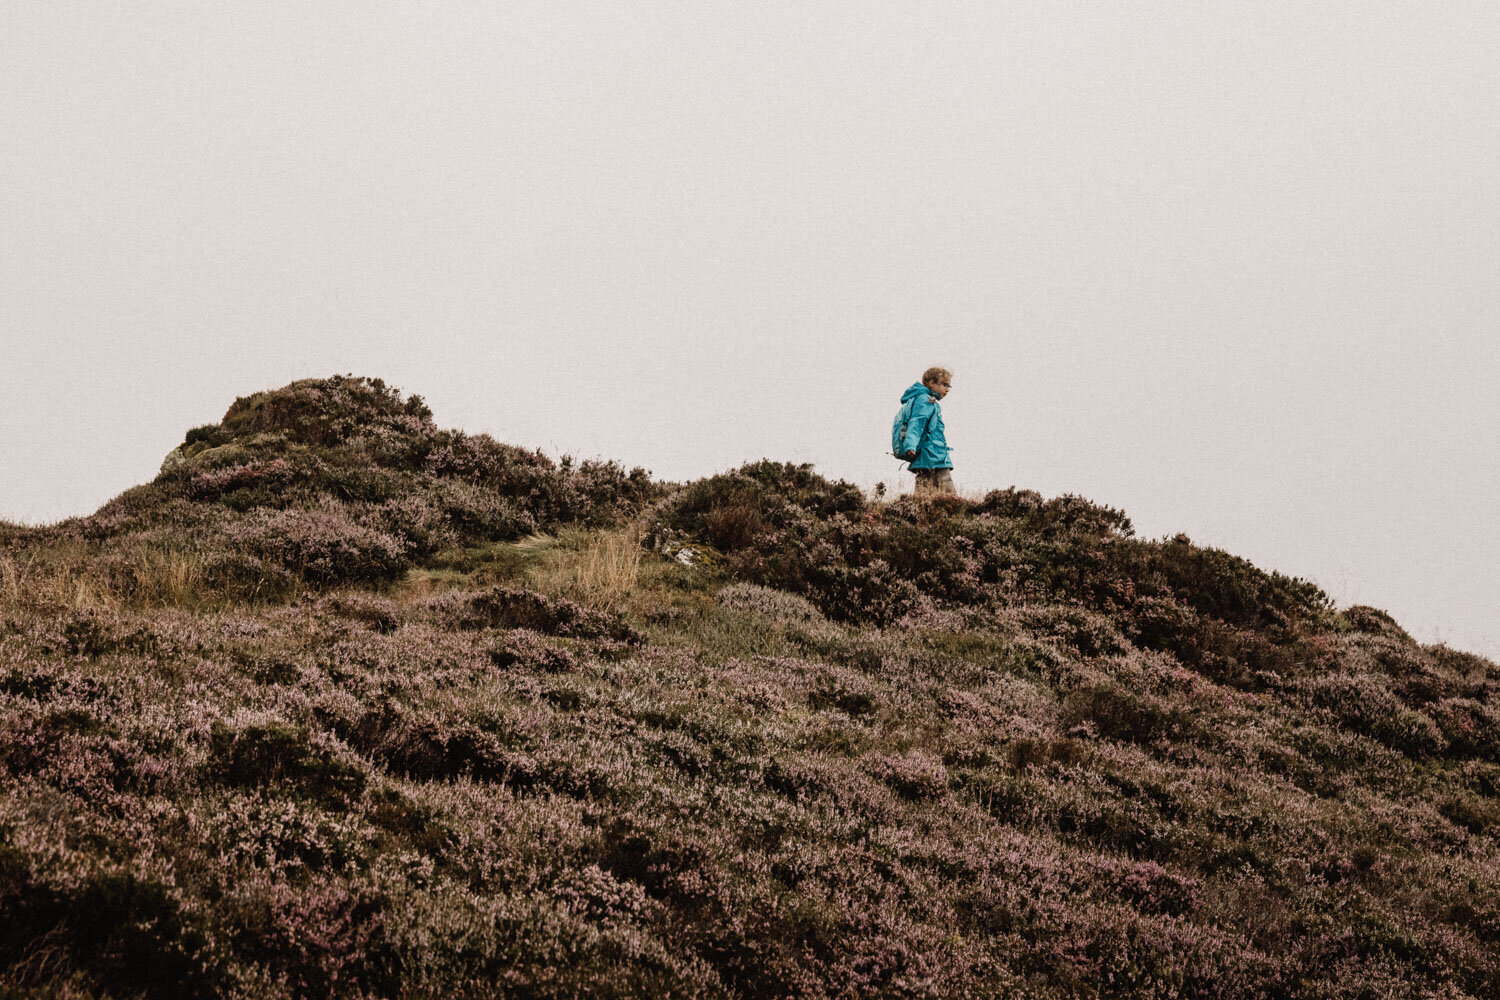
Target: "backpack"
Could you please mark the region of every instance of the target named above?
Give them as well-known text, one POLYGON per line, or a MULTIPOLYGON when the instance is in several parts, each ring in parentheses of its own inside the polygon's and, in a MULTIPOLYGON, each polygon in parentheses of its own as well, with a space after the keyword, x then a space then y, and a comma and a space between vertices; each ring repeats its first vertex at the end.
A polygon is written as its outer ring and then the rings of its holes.
POLYGON ((921 396, 914 396, 899 408, 893 421, 892 432, 892 455, 903 462, 908 461, 901 450, 901 446, 913 418, 914 405, 921 396))

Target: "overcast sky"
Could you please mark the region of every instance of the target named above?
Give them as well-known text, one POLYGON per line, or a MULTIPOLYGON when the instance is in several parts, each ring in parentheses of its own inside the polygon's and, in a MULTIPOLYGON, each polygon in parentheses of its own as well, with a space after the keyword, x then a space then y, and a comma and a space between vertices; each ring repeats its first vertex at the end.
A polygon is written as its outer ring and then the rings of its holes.
POLYGON ((956 373, 944 410, 961 491, 1020 486, 1125 508, 1144 537, 1179 533, 1319 583, 1339 601, 1384 607, 1418 637, 1500 657, 1500 4, 1485 2, 948 3, 830 2, 120 3, 7 0, 0 13, 0 518, 41 522, 80 514, 150 477, 189 427, 218 420, 237 395, 340 372, 381 377, 430 401, 438 423, 557 454, 612 458, 681 481, 764 457, 813 463, 826 475, 910 487, 884 450, 901 391, 932 363, 956 373))

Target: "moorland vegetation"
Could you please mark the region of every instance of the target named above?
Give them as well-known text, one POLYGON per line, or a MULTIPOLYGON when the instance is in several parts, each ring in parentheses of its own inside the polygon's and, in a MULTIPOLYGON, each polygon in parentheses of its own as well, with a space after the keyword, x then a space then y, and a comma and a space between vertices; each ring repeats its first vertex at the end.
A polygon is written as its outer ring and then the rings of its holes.
POLYGON ((803 466, 766 461, 682 485, 608 462, 574 462, 436 426, 426 405, 375 380, 336 376, 237 399, 219 423, 190 431, 156 477, 87 516, 44 526, 0 525, 0 997, 807 997, 1491 998, 1500 994, 1500 667, 1475 655, 1419 643, 1376 608, 1337 608, 1318 588, 1184 538, 1140 540, 1123 513, 1076 498, 997 489, 979 498, 879 499, 803 466))

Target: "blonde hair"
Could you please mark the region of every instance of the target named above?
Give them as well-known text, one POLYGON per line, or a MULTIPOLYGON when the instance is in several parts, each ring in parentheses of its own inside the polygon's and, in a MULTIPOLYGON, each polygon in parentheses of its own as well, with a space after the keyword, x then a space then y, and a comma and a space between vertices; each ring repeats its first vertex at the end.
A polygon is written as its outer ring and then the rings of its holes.
POLYGON ((952 375, 947 369, 940 367, 931 367, 924 372, 921 379, 922 383, 929 386, 940 381, 951 381, 952 375))

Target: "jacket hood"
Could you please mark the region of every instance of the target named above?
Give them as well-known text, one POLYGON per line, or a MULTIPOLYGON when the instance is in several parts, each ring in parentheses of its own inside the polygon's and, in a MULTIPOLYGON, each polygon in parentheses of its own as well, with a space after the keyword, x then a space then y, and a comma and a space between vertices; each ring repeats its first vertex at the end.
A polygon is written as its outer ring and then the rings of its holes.
POLYGON ((901 402, 904 404, 913 398, 919 395, 933 395, 932 391, 921 382, 919 380, 906 390, 901 397, 901 402))

